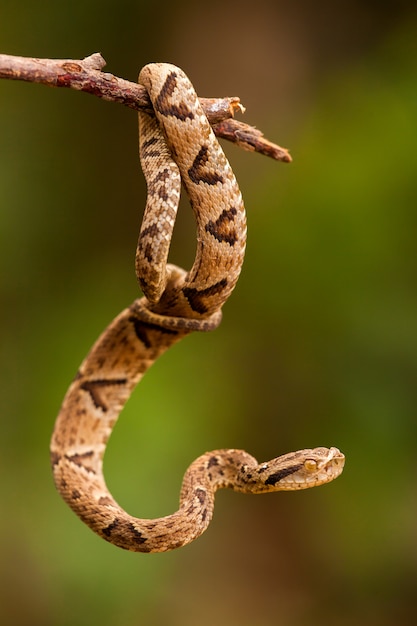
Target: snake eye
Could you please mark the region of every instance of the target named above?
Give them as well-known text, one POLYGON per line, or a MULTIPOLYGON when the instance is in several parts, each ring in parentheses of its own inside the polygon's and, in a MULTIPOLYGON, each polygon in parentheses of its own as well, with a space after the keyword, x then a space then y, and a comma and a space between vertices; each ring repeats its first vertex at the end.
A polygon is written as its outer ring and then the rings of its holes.
POLYGON ((306 459, 304 462, 304 467, 308 472, 312 472, 316 470, 317 468, 317 463, 315 460, 311 459, 306 459))

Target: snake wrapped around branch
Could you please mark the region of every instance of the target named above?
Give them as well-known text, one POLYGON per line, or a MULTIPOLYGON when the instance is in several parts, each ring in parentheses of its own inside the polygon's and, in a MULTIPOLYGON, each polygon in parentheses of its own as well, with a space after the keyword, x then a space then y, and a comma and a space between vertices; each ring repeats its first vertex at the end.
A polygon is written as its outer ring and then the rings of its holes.
POLYGON ((297 451, 260 464, 246 450, 220 449, 203 454, 191 464, 184 476, 178 510, 171 515, 155 519, 142 519, 131 516, 119 506, 107 488, 103 474, 103 457, 108 439, 119 414, 134 388, 151 365, 169 348, 191 332, 212 330, 220 324, 222 307, 236 285, 243 262, 246 240, 246 221, 242 197, 233 172, 205 116, 192 85, 182 70, 170 64, 157 63, 144 66, 138 80, 147 90, 153 105, 153 112, 139 112, 141 165, 147 182, 147 201, 136 252, 136 274, 145 297, 136 300, 107 327, 82 364, 65 397, 55 425, 51 443, 51 459, 56 487, 66 502, 91 529, 106 540, 124 549, 142 552, 163 552, 185 545, 202 534, 212 519, 216 489, 224 488, 249 493, 304 489, 328 482, 341 474, 345 456, 336 448, 318 448, 297 451), (197 226, 197 249, 194 264, 188 272, 167 262, 170 243, 182 185, 185 189, 195 215, 197 226))

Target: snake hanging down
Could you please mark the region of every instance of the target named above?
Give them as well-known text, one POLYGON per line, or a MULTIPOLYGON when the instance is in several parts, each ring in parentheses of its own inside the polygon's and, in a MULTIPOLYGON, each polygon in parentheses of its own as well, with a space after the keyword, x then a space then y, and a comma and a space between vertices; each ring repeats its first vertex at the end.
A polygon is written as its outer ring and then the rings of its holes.
POLYGON ((106 444, 121 410, 136 385, 153 362, 175 343, 193 331, 215 329, 221 321, 221 308, 236 285, 243 261, 246 238, 246 224, 243 202, 235 177, 213 133, 190 82, 182 71, 173 65, 158 63, 144 66, 138 80, 148 91, 154 111, 139 113, 141 163, 147 183, 148 197, 136 253, 136 272, 144 296, 122 312, 106 329, 82 364, 65 397, 55 425, 51 443, 51 459, 56 487, 65 501, 90 528, 106 540, 124 549, 141 552, 161 552, 184 546, 203 533, 212 519, 215 491, 220 488, 229 488, 246 493, 263 493, 272 491, 301 489, 320 485, 337 477, 343 469, 344 457, 336 448, 316 448, 291 453, 261 464, 244 450, 225 449, 209 452, 196 459, 184 474, 179 509, 173 514, 158 519, 139 519, 128 514, 115 501, 105 483, 102 467, 106 444), (187 193, 197 221, 197 249, 195 261, 189 273, 166 262, 180 194, 181 182, 187 193))

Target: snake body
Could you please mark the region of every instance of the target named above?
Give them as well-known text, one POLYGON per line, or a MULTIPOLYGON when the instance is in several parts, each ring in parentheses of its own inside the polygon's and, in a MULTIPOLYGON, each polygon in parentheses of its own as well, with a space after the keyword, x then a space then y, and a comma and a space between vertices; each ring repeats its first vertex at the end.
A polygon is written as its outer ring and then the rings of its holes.
POLYGON ((103 457, 108 439, 120 412, 136 385, 153 362, 174 344, 193 331, 214 329, 220 322, 222 306, 236 285, 243 262, 246 239, 246 223, 242 198, 234 175, 209 125, 190 81, 179 68, 168 64, 149 64, 142 69, 138 81, 147 88, 154 110, 139 113, 141 163, 147 183, 148 197, 136 253, 136 273, 145 297, 136 300, 109 325, 88 354, 66 394, 54 428, 51 444, 51 459, 56 487, 66 502, 91 529, 106 540, 124 549, 142 552, 163 552, 185 545, 202 534, 212 519, 215 490, 226 487, 246 493, 261 493, 286 489, 300 489, 321 484, 335 478, 343 470, 344 456, 335 448, 319 448, 291 453, 261 464, 244 450, 227 449, 208 452, 194 461, 184 476, 178 512, 155 520, 132 517, 118 505, 107 488, 103 474, 103 457), (187 191, 197 222, 197 248, 195 262, 189 272, 166 262, 180 194, 181 182, 187 191))

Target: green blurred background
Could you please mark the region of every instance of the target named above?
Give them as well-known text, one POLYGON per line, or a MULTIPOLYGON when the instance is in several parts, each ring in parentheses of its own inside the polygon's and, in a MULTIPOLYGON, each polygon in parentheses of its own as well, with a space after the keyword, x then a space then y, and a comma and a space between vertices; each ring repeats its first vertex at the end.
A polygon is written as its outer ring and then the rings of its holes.
MULTIPOLYGON (((243 447, 262 460, 303 447, 335 444, 348 456, 344 475, 329 486, 305 492, 252 497, 220 492, 213 523, 200 540, 172 554, 148 555, 126 553, 99 539, 72 514, 54 490, 47 449, 54 421, 68 384, 94 340, 115 315, 138 296, 132 261, 146 193, 137 155, 136 113, 78 92, 0 80, 1 409, 0 414, 0 622, 15 625, 231 626, 388 625, 412 623, 417 615, 417 490, 416 486, 417 262, 417 12, 414 2, 288 2, 273 0, 201 3, 76 0, 70 2, 0 1, 0 48, 6 54, 77 59, 100 50, 110 72, 134 81, 142 65, 154 60, 175 62, 189 74, 201 96, 239 95, 248 110, 244 120, 260 127, 270 139, 290 148, 295 162, 287 166, 225 145, 245 198, 249 225, 247 257, 240 282, 224 312, 224 322, 214 334, 192 336, 166 354, 141 383, 118 423, 106 456, 106 480, 120 503, 137 516, 159 516, 175 510, 183 471, 197 455, 215 447, 243 447)), ((172 262, 188 267, 195 249, 194 223, 185 202, 172 248, 172 262)))

